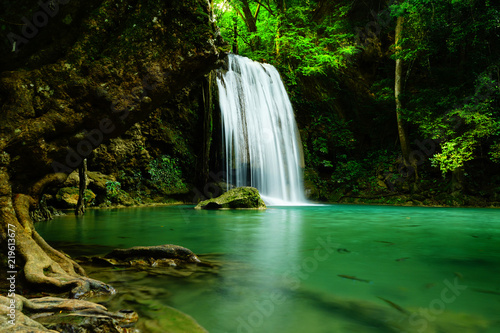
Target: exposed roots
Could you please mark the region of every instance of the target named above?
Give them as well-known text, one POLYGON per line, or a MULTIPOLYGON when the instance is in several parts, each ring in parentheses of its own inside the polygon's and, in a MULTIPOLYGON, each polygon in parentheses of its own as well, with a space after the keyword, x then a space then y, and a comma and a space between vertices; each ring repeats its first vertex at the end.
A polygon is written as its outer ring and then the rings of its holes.
POLYGON ((67 179, 68 175, 64 173, 56 173, 52 174, 48 174, 38 181, 30 188, 29 192, 29 196, 34 199, 32 203, 36 206, 38 203, 45 187, 51 184, 62 184, 67 179))
MULTIPOLYGON (((115 291, 110 285, 86 277, 83 268, 66 255, 54 249, 36 232, 32 221, 29 215, 29 209, 36 204, 37 200, 32 195, 20 194, 12 195, 11 190, 5 170, 0 170, 0 224, 1 238, 6 237, 8 230, 14 230, 15 234, 17 258, 17 264, 22 263, 24 276, 27 283, 36 286, 41 286, 45 289, 61 292, 69 291, 72 298, 78 298, 97 293, 114 293, 115 291)), ((53 181, 63 179, 59 174, 48 176, 35 184, 30 192, 37 197, 46 185, 53 181)), ((6 240, 2 239, 2 243, 6 244, 6 240)))
POLYGON ((6 297, 0 296, 0 313, 4 318, 0 318, 0 332, 4 332, 1 327, 7 327, 7 332, 58 332, 46 328, 40 323, 34 320, 44 321, 45 318, 53 318, 45 321, 51 323, 53 328, 58 328, 53 322, 57 322, 57 317, 63 317, 62 323, 64 323, 65 331, 73 331, 68 325, 68 320, 63 318, 70 316, 73 318, 91 318, 95 320, 94 322, 99 323, 99 329, 103 329, 104 324, 111 322, 110 326, 114 330, 102 330, 107 332, 129 332, 121 327, 127 327, 134 324, 138 319, 138 315, 134 311, 126 310, 122 310, 118 312, 110 312, 102 305, 82 300, 68 299, 53 297, 47 297, 28 299, 16 294, 12 297, 6 297), (16 324, 14 327, 5 322, 9 314, 14 315, 16 324), (15 314, 13 313, 12 305, 15 305, 15 314))

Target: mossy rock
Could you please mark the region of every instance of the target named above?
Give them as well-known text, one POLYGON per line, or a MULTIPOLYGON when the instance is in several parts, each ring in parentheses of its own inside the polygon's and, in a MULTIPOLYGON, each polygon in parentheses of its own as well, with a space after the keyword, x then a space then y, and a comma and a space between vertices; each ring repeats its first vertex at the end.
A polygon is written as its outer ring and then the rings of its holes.
POLYGON ((259 193, 257 189, 253 187, 238 187, 233 189, 232 189, 227 192, 216 198, 209 199, 201 202, 194 209, 265 209, 267 208, 259 193))
POLYGON ((89 180, 89 184, 88 187, 92 189, 97 194, 102 195, 100 194, 106 195, 107 191, 107 183, 110 182, 115 182, 116 178, 114 176, 102 174, 102 173, 94 171, 88 171, 87 174, 89 180))
POLYGON ((111 201, 124 206, 131 206, 135 204, 136 203, 132 197, 126 192, 123 190, 119 190, 119 191, 116 195, 109 199, 111 200, 111 201))
MULTIPOLYGON (((75 187, 64 187, 60 189, 56 195, 56 200, 58 207, 65 208, 75 208, 77 204, 79 196, 79 189, 75 187)), ((96 196, 92 191, 87 189, 84 194, 85 204, 89 206, 93 203, 96 196)))

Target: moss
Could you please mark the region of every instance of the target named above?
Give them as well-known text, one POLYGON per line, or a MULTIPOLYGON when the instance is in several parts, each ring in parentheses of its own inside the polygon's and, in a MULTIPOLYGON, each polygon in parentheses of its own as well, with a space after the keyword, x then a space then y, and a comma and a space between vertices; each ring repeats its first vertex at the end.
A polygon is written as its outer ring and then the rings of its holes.
POLYGON ((261 197, 257 189, 253 187, 237 187, 239 188, 232 189, 227 192, 216 198, 209 199, 201 202, 194 209, 238 209, 242 208, 251 209, 266 209, 266 206, 261 197))
MULTIPOLYGON (((79 195, 79 189, 75 187, 65 187, 58 190, 56 196, 56 200, 58 204, 59 204, 61 208, 75 208, 78 201, 79 195)), ((87 189, 84 194, 85 204, 91 206, 93 203, 96 196, 91 190, 87 189)))

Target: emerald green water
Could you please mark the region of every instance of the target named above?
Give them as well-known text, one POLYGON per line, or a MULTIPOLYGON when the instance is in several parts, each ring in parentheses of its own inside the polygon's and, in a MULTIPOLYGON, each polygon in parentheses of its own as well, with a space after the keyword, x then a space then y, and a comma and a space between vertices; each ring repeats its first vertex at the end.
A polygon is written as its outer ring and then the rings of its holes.
POLYGON ((110 247, 122 247, 174 244, 185 246, 201 256, 202 260, 217 260, 222 266, 213 274, 196 274, 187 278, 145 274, 133 277, 112 278, 118 281, 117 290, 138 288, 142 285, 157 288, 156 301, 188 313, 210 332, 310 332, 500 332, 500 211, 492 209, 469 209, 336 205, 319 206, 270 208, 265 211, 198 211, 189 206, 180 206, 88 211, 84 217, 78 218, 70 215, 36 225, 38 232, 50 243, 80 245, 72 248, 70 255, 107 253, 110 247), (354 277, 365 281, 352 280, 338 275, 354 277))

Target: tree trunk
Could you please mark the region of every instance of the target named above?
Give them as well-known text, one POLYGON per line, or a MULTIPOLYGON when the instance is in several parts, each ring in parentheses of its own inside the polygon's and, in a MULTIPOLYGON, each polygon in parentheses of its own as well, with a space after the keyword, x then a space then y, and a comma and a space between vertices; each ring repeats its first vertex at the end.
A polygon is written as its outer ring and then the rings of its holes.
POLYGON ((462 167, 452 170, 451 188, 452 193, 457 194, 462 192, 464 188, 463 184, 464 182, 464 176, 465 172, 463 167, 462 167))
MULTIPOLYGON (((260 10, 260 4, 258 4, 254 15, 251 10, 251 9, 247 0, 242 0, 242 7, 243 15, 241 15, 244 20, 249 32, 252 33, 257 33, 257 28, 256 24, 258 15, 260 10)), ((250 41, 252 42, 250 44, 252 51, 256 50, 260 48, 261 40, 259 36, 253 36, 250 41)))
POLYGON ((82 163, 79 167, 79 196, 77 204, 75 210, 75 215, 84 215, 85 211, 85 193, 87 186, 87 158, 83 159, 82 163))
POLYGON ((280 27, 277 28, 277 29, 275 41, 275 48, 276 56, 279 57, 280 53, 280 27))
POLYGON ((277 0, 275 1, 277 9, 279 13, 283 13, 286 9, 286 5, 285 0, 277 0))
POLYGON ((403 59, 401 59, 399 54, 401 49, 399 45, 403 29, 404 17, 401 16, 397 18, 396 35, 395 40, 396 52, 397 60, 396 58, 395 77, 395 98, 396 108, 397 124, 400 143, 403 159, 405 166, 411 166, 415 168, 414 170, 416 173, 416 163, 410 160, 410 150, 409 143, 408 139, 402 114, 402 108, 403 110, 401 99, 402 88, 403 74, 403 59))
POLYGON ((237 54, 239 53, 238 46, 238 31, 237 18, 235 15, 234 20, 234 35, 232 49, 232 53, 237 54))
POLYGON ((215 76, 215 72, 211 72, 207 74, 202 86, 203 88, 204 116, 203 141, 202 154, 202 164, 201 177, 202 177, 200 185, 205 186, 209 179, 209 170, 210 152, 212 139, 213 119, 213 87, 215 76))
POLYGON ((257 32, 256 19, 260 5, 258 5, 258 8, 254 17, 254 15, 251 11, 249 4, 247 0, 242 0, 243 7, 242 8, 245 22, 248 28, 249 32, 257 32))

